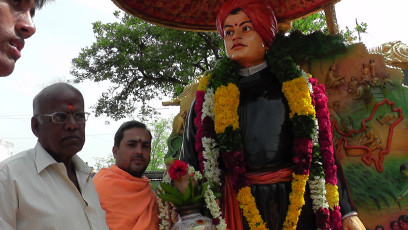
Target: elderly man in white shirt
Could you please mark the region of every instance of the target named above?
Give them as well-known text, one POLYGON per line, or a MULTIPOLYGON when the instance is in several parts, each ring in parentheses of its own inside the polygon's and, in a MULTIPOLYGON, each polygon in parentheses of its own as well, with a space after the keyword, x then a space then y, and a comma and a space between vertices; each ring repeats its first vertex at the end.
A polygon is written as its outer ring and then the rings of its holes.
POLYGON ((63 83, 57 83, 43 89, 33 100, 33 116, 31 120, 31 126, 33 133, 38 137, 38 142, 34 148, 15 155, 0 163, 0 230, 7 230, 17 229, 22 230, 48 229, 108 230, 105 219, 105 213, 100 206, 99 199, 91 178, 91 169, 75 154, 82 149, 85 139, 85 122, 89 113, 84 112, 84 101, 81 93, 71 85, 63 83))

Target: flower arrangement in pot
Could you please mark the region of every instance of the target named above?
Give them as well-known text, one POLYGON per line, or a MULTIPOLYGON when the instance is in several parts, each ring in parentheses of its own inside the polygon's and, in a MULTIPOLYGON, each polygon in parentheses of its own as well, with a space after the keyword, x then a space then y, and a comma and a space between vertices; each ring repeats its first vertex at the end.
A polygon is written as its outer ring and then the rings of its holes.
POLYGON ((205 191, 208 183, 202 183, 202 176, 200 172, 196 172, 193 167, 189 166, 184 162, 179 160, 175 160, 168 170, 168 174, 171 180, 169 184, 168 181, 160 183, 161 190, 159 192, 158 196, 163 200, 170 202, 178 208, 183 206, 202 205, 203 196, 205 191))
MULTIPOLYGON (((211 218, 202 215, 201 212, 204 202, 205 194, 210 182, 204 182, 202 175, 199 171, 195 171, 193 167, 182 161, 175 159, 164 176, 163 182, 160 183, 157 196, 163 201, 169 202, 176 207, 176 211, 180 216, 179 221, 171 229, 205 229, 207 230, 216 229, 211 218)), ((166 211, 167 207, 161 207, 165 204, 159 204, 161 214, 166 211)), ((166 225, 168 227, 169 225, 161 220, 161 228, 166 225)))

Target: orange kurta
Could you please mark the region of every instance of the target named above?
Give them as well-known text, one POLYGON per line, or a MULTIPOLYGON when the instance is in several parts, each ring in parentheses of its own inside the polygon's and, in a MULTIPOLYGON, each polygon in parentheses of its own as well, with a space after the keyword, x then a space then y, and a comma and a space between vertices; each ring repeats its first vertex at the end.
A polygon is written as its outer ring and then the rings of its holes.
POLYGON ((116 166, 115 164, 109 168, 101 169, 95 176, 93 180, 94 184, 99 195, 100 202, 102 207, 106 212, 106 220, 108 227, 112 230, 154 230, 158 229, 158 209, 156 201, 156 196, 152 190, 149 179, 145 177, 140 178, 134 177, 116 166))

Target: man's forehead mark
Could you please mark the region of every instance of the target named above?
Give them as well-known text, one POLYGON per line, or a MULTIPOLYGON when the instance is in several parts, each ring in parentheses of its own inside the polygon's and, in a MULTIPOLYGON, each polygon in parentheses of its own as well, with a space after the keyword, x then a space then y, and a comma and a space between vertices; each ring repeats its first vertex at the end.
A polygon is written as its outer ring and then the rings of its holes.
POLYGON ((139 136, 136 136, 132 137, 132 138, 127 141, 129 142, 147 142, 147 139, 145 137, 139 136))
POLYGON ((73 104, 69 103, 68 105, 68 109, 71 110, 75 109, 74 108, 73 104))

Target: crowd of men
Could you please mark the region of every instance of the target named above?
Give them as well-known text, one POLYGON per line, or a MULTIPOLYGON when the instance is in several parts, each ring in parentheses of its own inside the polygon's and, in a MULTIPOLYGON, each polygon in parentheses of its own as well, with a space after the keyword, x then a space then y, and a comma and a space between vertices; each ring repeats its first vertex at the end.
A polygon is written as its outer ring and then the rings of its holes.
MULTIPOLYGON (((121 126, 115 136, 113 155, 117 163, 110 168, 100 171, 95 178, 95 186, 92 180, 92 169, 77 154, 82 148, 85 142, 85 126, 89 113, 85 112, 84 98, 79 90, 66 83, 56 83, 46 87, 37 94, 33 100, 33 114, 31 120, 31 128, 38 141, 34 148, 22 152, 0 162, 0 230, 65 229, 97 230, 112 229, 122 230, 131 229, 158 229, 158 210, 155 197, 148 179, 142 176, 149 163, 152 137, 150 132, 144 124, 137 121, 127 122, 121 126), (128 194, 128 199, 121 199, 128 194)), ((0 77, 6 77, 12 73, 24 47, 25 40, 31 37, 36 31, 33 19, 36 10, 46 4, 47 0, 0 0, 0 77)))

